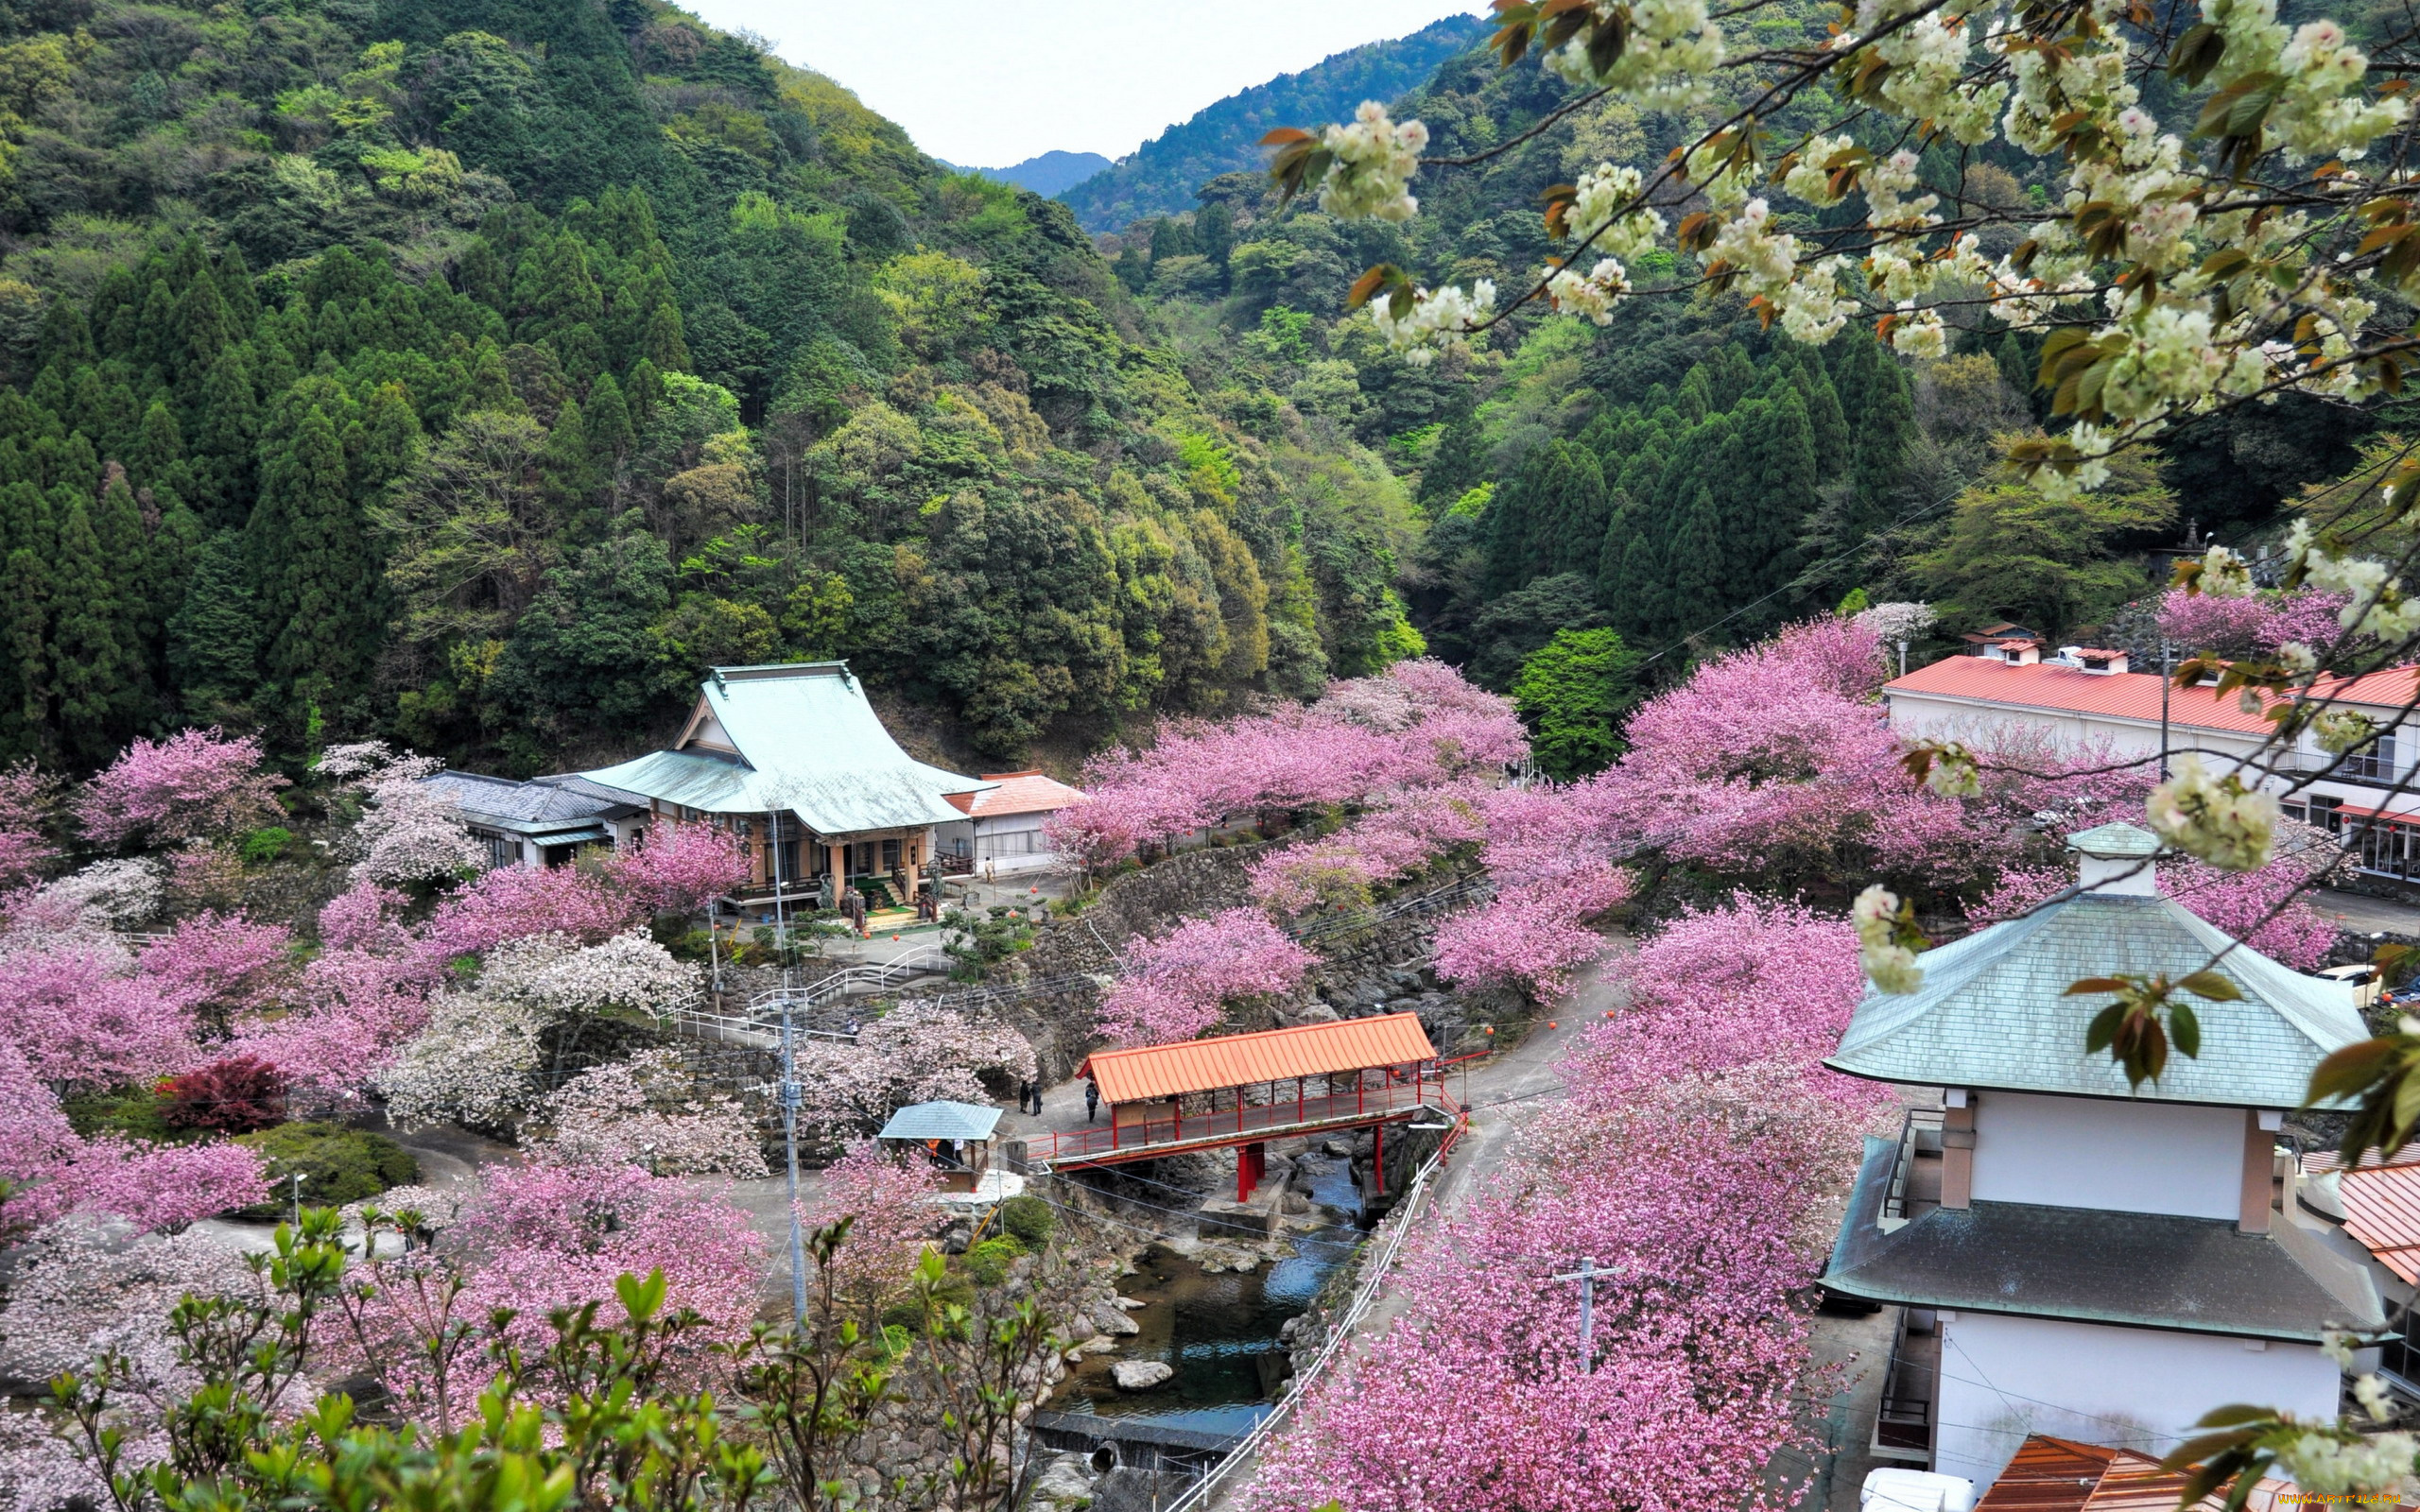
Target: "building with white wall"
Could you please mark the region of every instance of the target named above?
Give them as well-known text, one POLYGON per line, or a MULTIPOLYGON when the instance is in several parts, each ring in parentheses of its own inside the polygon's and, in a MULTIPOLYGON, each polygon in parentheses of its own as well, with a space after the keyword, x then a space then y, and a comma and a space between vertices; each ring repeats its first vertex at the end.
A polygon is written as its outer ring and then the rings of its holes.
POLYGON ((2179 688, 2153 672, 2134 672, 2123 653, 2073 647, 2047 658, 2038 643, 2022 639, 1988 644, 1980 655, 1949 657, 1895 679, 1884 688, 1893 730, 1910 740, 1955 740, 1984 747, 2035 740, 2071 753, 2104 752, 2112 759, 2158 755, 2164 736, 2171 755, 2197 751, 2215 771, 2255 763, 2265 785, 2282 794, 2288 816, 2346 837, 2361 871, 2420 884, 2420 794, 2394 794, 2420 756, 2420 730, 2402 712, 2420 689, 2420 668, 2394 668, 2350 679, 2323 679, 2309 694, 2316 702, 2360 709, 2384 730, 2370 747, 2339 760, 2320 750, 2308 730, 2285 747, 2262 753, 2276 726, 2260 711, 2245 711, 2235 693, 2220 697, 2214 684, 2179 688))
POLYGON ((2157 890, 2154 836, 2119 823, 2069 837, 2088 890, 1923 954, 1923 986, 1904 996, 1869 991, 1827 1065, 1841 1073, 1943 1091, 1937 1138, 1872 1138, 1823 1284, 1837 1295, 1902 1307, 1939 1359, 1923 1443, 1931 1468, 1988 1484, 2031 1433, 2162 1454, 2213 1406, 2256 1401, 2319 1418, 2336 1414, 2342 1376, 2320 1347, 2328 1329, 2380 1329, 2386 1314, 2372 1265, 2279 1210, 2277 1131, 2321 1057, 2368 1034, 2342 990, 2237 946, 2216 967, 2242 994, 2238 1002, 2193 1001, 2203 1032, 2199 1057, 2171 1056, 2160 1078, 2133 1089, 2108 1053, 2085 1050, 2088 1023, 2112 999, 2064 994, 2080 978, 2161 971, 2175 979, 2204 968, 2228 938, 2157 890), (1937 1163, 1919 1180, 1913 1167, 1928 1153, 1937 1163))
POLYGON ((937 854, 980 876, 1046 868, 1058 861, 1046 827, 1059 812, 1087 800, 1085 794, 1033 768, 1015 772, 981 774, 981 781, 998 785, 984 790, 944 795, 945 800, 967 816, 964 819, 935 828, 937 854))

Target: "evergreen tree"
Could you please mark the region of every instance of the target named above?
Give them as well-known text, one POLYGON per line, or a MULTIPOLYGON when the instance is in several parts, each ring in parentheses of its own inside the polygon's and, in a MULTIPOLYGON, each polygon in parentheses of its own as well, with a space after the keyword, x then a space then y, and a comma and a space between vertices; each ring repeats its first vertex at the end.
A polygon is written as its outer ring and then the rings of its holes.
POLYGON ((1635 682, 1639 657, 1612 627, 1563 630, 1525 661, 1512 689, 1515 706, 1532 734, 1532 747, 1541 769, 1557 780, 1571 781, 1606 768, 1623 748, 1616 726, 1637 696, 1635 682))
POLYGON ((303 418, 289 444, 278 448, 264 469, 262 495, 248 533, 247 553, 268 635, 264 662, 268 679, 294 698, 296 715, 305 700, 324 702, 335 693, 350 695, 364 687, 381 630, 379 578, 362 520, 352 497, 342 446, 329 416, 315 404, 303 418))
POLYGON ((254 490, 254 456, 259 435, 260 417, 248 348, 239 345, 229 349, 204 374, 199 400, 193 412, 194 505, 209 526, 222 528, 239 524, 248 512, 254 490))
POLYGON ((72 762, 94 766, 109 761, 133 732, 140 701, 141 666, 138 648, 132 645, 112 565, 105 553, 90 507, 80 495, 64 505, 49 590, 55 614, 51 627, 51 667, 57 696, 56 719, 60 748, 72 762))
POLYGON ((167 624, 167 661, 173 682, 189 715, 199 717, 250 699, 259 681, 258 659, 260 631, 258 602, 248 579, 242 533, 223 529, 208 536, 199 545, 182 603, 167 624))

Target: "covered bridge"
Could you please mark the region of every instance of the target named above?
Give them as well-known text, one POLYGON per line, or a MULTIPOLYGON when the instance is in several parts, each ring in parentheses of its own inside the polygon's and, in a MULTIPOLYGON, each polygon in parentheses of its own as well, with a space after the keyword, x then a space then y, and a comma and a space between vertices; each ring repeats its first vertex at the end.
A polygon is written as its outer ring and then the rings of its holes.
POLYGON ((1265 1168, 1268 1139, 1332 1132, 1409 1119, 1425 1108, 1458 1118, 1461 1109, 1445 1093, 1434 1049, 1416 1014, 1399 1013, 1153 1046, 1095 1052, 1078 1071, 1097 1083, 1108 1115, 1107 1125, 1054 1135, 1033 1146, 1033 1163, 1050 1167, 1109 1163, 1230 1145, 1238 1145, 1238 1201, 1248 1196, 1265 1168))

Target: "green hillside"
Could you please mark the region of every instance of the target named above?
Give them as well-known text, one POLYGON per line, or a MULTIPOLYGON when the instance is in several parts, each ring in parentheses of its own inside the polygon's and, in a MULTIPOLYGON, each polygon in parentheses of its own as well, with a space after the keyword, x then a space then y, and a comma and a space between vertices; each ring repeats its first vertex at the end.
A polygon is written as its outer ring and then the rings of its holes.
POLYGON ((246 7, 46 0, 0 8, 0 563, 8 621, 0 657, 0 756, 96 762, 131 735, 191 720, 266 729, 285 749, 373 732, 509 767, 545 768, 567 747, 648 741, 705 664, 842 655, 1005 759, 1054 728, 1098 733, 1147 711, 1212 709, 1248 689, 1297 693, 1417 647, 1391 582, 1417 536, 1405 486, 1350 436, 1293 437, 1256 422, 1277 397, 1226 384, 1208 393, 1059 204, 934 163, 843 90, 651 0, 292 0, 246 7))
POLYGON ((1146 144, 1123 161, 1059 194, 1089 231, 1114 232, 1135 219, 1190 211, 1199 186, 1222 174, 1261 167, 1264 159, 1257 142, 1271 128, 1343 118, 1365 99, 1390 101, 1426 79, 1437 65, 1486 36, 1490 24, 1476 16, 1453 16, 1404 38, 1368 43, 1220 100, 1146 144))

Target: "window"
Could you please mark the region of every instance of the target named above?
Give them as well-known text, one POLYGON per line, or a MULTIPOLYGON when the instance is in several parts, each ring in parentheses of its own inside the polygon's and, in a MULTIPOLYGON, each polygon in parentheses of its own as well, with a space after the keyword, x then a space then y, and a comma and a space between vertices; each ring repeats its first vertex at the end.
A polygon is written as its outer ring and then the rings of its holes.
POLYGON ((494 831, 473 826, 470 832, 475 841, 484 848, 489 868, 500 868, 518 864, 521 858, 521 844, 518 838, 494 831))
POLYGON ((2393 782, 2396 774, 2396 731, 2390 730, 2347 756, 2339 770, 2342 775, 2350 778, 2393 782))

